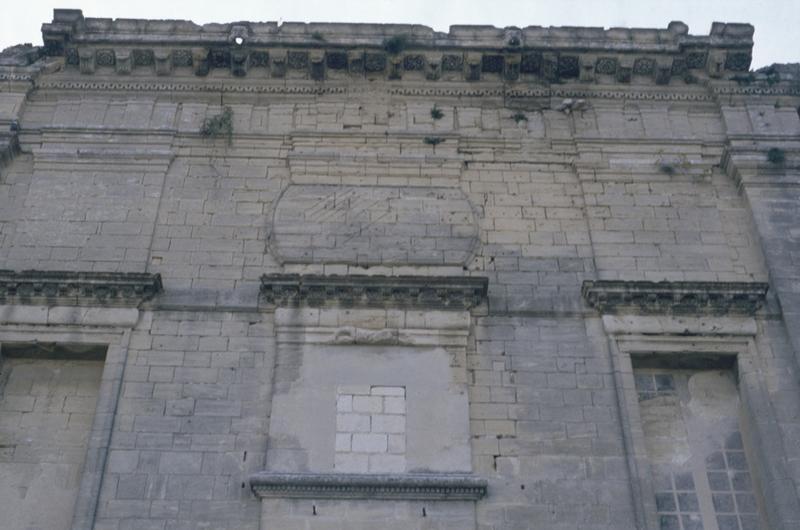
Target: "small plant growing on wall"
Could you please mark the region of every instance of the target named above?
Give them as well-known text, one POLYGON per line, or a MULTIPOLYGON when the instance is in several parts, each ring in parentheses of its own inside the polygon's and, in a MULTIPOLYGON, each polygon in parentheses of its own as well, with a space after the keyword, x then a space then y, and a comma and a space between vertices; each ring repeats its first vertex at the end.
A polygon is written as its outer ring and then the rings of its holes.
POLYGON ((431 118, 434 120, 439 120, 443 118, 444 114, 441 109, 440 110, 436 104, 434 104, 430 111, 431 118))
POLYGON ((522 112, 519 111, 512 115, 512 119, 518 124, 523 121, 527 122, 528 120, 527 116, 522 112))
POLYGON ((208 138, 213 138, 226 137, 229 144, 232 142, 233 126, 233 112, 231 108, 226 106, 220 114, 205 119, 201 127, 200 132, 201 136, 208 138))
POLYGON ((443 138, 439 137, 424 137, 423 142, 427 145, 435 146, 445 141, 443 138))
POLYGON ((771 163, 777 165, 782 164, 785 160, 785 154, 783 150, 779 148, 773 147, 768 150, 767 155, 767 160, 771 163))
POLYGON ((311 38, 316 41, 323 42, 327 41, 326 40, 322 33, 318 31, 313 31, 311 34, 311 38))
POLYGON ((403 51, 407 48, 409 44, 409 40, 408 36, 404 34, 400 34, 389 38, 384 40, 383 47, 386 52, 392 55, 397 55, 403 51))

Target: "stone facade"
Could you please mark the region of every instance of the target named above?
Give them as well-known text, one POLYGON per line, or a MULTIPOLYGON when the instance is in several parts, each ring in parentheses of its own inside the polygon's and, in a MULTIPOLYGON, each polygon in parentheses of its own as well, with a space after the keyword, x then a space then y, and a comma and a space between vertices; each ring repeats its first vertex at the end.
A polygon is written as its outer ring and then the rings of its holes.
POLYGON ((800 68, 787 64, 749 73, 753 27, 715 22, 708 36, 695 36, 679 21, 660 29, 453 26, 447 34, 411 25, 252 23, 194 25, 190 22, 85 18, 79 10, 58 10, 42 28, 43 46, 15 46, 0 53, 0 503, 9 527, 123 530, 373 529, 790 530, 800 525, 800 68))

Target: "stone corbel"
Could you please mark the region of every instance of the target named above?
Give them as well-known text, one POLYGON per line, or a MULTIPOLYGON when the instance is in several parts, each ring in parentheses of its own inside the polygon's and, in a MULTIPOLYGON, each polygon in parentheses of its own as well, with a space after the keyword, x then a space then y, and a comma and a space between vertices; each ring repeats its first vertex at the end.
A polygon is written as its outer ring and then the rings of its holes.
POLYGON ((665 85, 669 84, 672 74, 672 69, 673 57, 656 57, 655 74, 655 82, 659 85, 665 85))
POLYGON ((726 59, 726 54, 724 50, 720 49, 709 49, 706 66, 709 76, 713 78, 718 78, 722 76, 726 59))
POLYGON ((155 63, 155 67, 157 75, 162 76, 171 74, 173 65, 171 50, 157 49, 154 54, 155 63))
POLYGON ((476 81, 480 80, 481 76, 482 58, 482 54, 480 53, 471 52, 466 54, 466 64, 467 68, 466 77, 466 81, 476 81))
POLYGON ((632 77, 635 58, 631 56, 621 55, 618 60, 618 66, 616 72, 616 81, 620 83, 630 83, 632 77))
POLYGON ((397 80, 401 79, 402 57, 398 56, 390 56, 388 59, 389 68, 388 79, 393 80, 397 80))
POLYGON ((94 49, 86 48, 79 48, 78 54, 79 56, 79 66, 81 74, 93 74, 95 70, 95 53, 94 49))
POLYGON ((557 82, 559 77, 558 74, 558 54, 551 52, 542 53, 542 65, 541 67, 542 75, 547 82, 557 82))
POLYGON ((348 56, 349 70, 351 74, 360 75, 364 74, 364 50, 348 50, 348 56))
POLYGON ((271 77, 276 78, 281 78, 285 77, 287 68, 287 50, 283 49, 270 50, 271 64, 271 77))
POLYGON ((325 79, 325 50, 321 49, 316 50, 312 50, 309 55, 310 67, 310 74, 312 79, 316 81, 321 81, 325 79))
POLYGON ((426 63, 425 68, 425 75, 427 80, 438 80, 441 76, 441 71, 442 53, 435 53, 429 52, 424 54, 426 63))
POLYGON ((115 49, 115 62, 116 72, 119 74, 130 74, 132 67, 132 54, 130 49, 121 49, 117 48, 119 49, 115 49))
POLYGON ((596 57, 589 55, 581 55, 579 58, 579 80, 583 82, 593 82, 595 79, 595 71, 596 57))
POLYGON ((520 71, 521 57, 521 53, 513 53, 505 56, 504 71, 504 78, 509 81, 515 81, 519 79, 520 71))
POLYGON ((230 64, 231 72, 234 77, 243 77, 247 75, 249 54, 247 50, 242 48, 237 47, 231 49, 230 56, 231 57, 230 64))
POLYGON ((195 76, 204 76, 208 74, 210 69, 209 58, 209 52, 207 48, 192 48, 191 52, 192 56, 192 63, 195 76))

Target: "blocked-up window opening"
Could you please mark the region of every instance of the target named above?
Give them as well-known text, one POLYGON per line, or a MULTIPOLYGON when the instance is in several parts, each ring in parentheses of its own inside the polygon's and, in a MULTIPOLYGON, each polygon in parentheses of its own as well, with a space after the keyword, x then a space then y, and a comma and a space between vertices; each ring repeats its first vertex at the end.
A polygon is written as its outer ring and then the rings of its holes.
POLYGON ((639 366, 634 372, 647 451, 652 465, 660 530, 761 530, 766 528, 760 510, 741 434, 739 397, 733 369, 704 370, 656 368, 639 366))
POLYGON ((39 528, 58 530, 70 528, 81 477, 104 364, 105 346, 33 344, 3 344, 0 348, 0 506, 14 508, 3 511, 2 526, 5 530, 24 530, 39 528))

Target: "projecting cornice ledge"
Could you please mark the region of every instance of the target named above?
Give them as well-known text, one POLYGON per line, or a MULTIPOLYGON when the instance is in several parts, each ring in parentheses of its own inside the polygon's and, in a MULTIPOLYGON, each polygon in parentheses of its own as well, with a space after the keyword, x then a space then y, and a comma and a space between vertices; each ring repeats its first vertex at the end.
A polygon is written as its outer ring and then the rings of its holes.
POLYGON ((464 474, 327 474, 305 473, 273 473, 261 472, 250 477, 250 483, 253 493, 260 498, 340 499, 422 500, 427 501, 461 501, 478 500, 485 496, 487 491, 487 483, 486 479, 464 474))
POLYGON ((84 272, 60 271, 19 271, 1 270, 0 275, 0 304, 7 305, 19 304, 31 305, 90 306, 115 307, 136 307, 160 293, 163 289, 160 275, 144 273, 84 272))
POLYGON ((87 74, 124 74, 148 72, 161 76, 194 74, 203 77, 218 69, 217 76, 226 71, 233 77, 254 77, 258 79, 308 79, 318 82, 333 77, 381 77, 394 82, 406 77, 433 81, 496 81, 528 83, 532 81, 558 84, 574 78, 583 82, 650 83, 665 85, 672 81, 693 84, 703 77, 730 77, 750 70, 753 28, 750 24, 713 23, 710 35, 689 35, 687 24, 673 20, 666 28, 652 29, 545 27, 452 26, 447 34, 424 26, 390 24, 258 23, 244 22, 198 25, 188 21, 85 18, 80 10, 56 9, 52 22, 42 26, 45 55, 62 58, 66 67, 87 74))
POLYGON ((712 315, 719 316, 732 315, 751 316, 764 304, 769 284, 758 282, 710 282, 700 281, 662 282, 598 280, 583 282, 582 294, 590 306, 604 314, 687 315, 712 315))
POLYGON ((380 308, 387 307, 457 310, 468 310, 485 303, 489 281, 485 278, 473 277, 382 276, 335 276, 284 274, 272 274, 261 276, 261 301, 267 304, 282 307, 304 306, 317 307, 335 306, 380 308))

